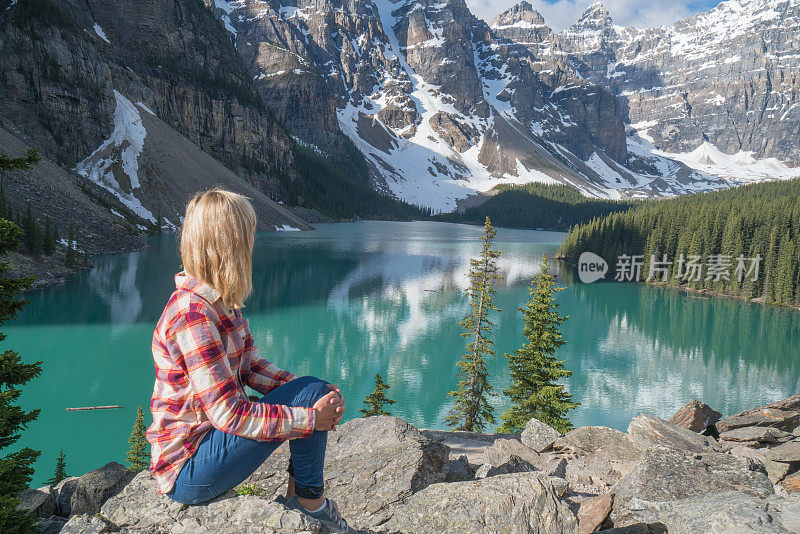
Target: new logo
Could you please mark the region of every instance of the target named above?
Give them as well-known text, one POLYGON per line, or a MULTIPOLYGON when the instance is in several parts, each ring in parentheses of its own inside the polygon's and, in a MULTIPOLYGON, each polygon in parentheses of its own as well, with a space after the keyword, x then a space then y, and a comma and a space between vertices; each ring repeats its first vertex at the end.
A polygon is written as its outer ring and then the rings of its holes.
POLYGON ((583 252, 580 256, 578 262, 578 271, 579 279, 584 283, 592 283, 604 278, 608 270, 608 264, 603 258, 591 252, 583 252))

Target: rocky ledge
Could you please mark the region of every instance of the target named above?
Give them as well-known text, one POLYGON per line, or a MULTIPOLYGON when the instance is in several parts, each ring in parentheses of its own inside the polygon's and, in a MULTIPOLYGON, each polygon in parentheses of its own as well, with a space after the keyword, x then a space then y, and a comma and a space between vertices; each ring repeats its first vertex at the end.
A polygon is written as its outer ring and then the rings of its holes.
MULTIPOLYGON (((330 435, 326 458, 326 486, 329 496, 336 499, 345 518, 361 532, 564 533, 650 534, 655 533, 800 533, 800 395, 725 418, 707 406, 694 400, 667 421, 644 414, 633 419, 627 433, 604 427, 581 427, 562 435, 538 420, 531 420, 522 434, 511 435, 421 430, 396 417, 371 417, 350 421, 330 435)), ((285 486, 288 449, 284 444, 237 490, 201 505, 183 506, 158 493, 149 472, 134 475, 116 462, 52 487, 23 492, 21 505, 43 516, 42 531, 68 534, 133 533, 205 533, 212 532, 327 533, 325 526, 275 502, 285 486)))

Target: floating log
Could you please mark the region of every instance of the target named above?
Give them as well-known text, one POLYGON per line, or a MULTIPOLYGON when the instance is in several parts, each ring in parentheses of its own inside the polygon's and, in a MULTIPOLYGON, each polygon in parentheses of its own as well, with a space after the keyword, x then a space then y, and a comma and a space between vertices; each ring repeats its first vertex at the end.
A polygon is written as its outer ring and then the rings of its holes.
POLYGON ((83 407, 64 408, 67 411, 73 411, 92 410, 115 409, 123 408, 122 406, 116 405, 104 405, 106 406, 83 407))

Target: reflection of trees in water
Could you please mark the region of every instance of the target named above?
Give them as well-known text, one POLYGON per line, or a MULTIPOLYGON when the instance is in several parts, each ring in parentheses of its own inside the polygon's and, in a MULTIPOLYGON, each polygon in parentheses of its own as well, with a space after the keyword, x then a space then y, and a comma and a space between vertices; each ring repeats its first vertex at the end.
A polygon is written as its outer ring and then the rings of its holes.
POLYGON ((137 252, 125 255, 123 261, 109 261, 111 258, 103 258, 104 261, 97 262, 95 268, 90 271, 88 282, 90 288, 108 307, 111 324, 116 328, 135 323, 142 309, 142 299, 137 282, 137 270, 141 253, 137 252))
POLYGON ((627 285, 602 284, 590 286, 572 286, 568 306, 575 311, 566 337, 569 342, 565 348, 568 359, 579 366, 571 382, 572 389, 584 405, 577 410, 585 416, 598 409, 619 415, 620 421, 643 411, 666 417, 684 403, 697 398, 724 412, 730 413, 796 393, 798 388, 798 365, 792 347, 797 347, 800 337, 798 317, 790 311, 750 305, 728 300, 700 300, 677 292, 627 285), (593 348, 580 342, 584 335, 595 341, 593 348), (596 331, 603 324, 605 332, 596 331))

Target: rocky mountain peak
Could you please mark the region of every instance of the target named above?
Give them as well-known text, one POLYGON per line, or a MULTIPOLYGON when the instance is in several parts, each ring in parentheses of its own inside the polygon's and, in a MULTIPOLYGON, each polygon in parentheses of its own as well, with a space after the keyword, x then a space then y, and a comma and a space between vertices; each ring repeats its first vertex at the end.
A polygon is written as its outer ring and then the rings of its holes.
POLYGON ((602 2, 595 2, 588 7, 577 21, 573 27, 578 26, 589 29, 602 29, 609 25, 613 25, 613 21, 611 15, 602 2))
POLYGON ((546 25, 544 18, 538 11, 534 10, 530 3, 523 1, 496 16, 492 21, 491 26, 493 29, 511 26, 522 28, 545 27, 546 25))

